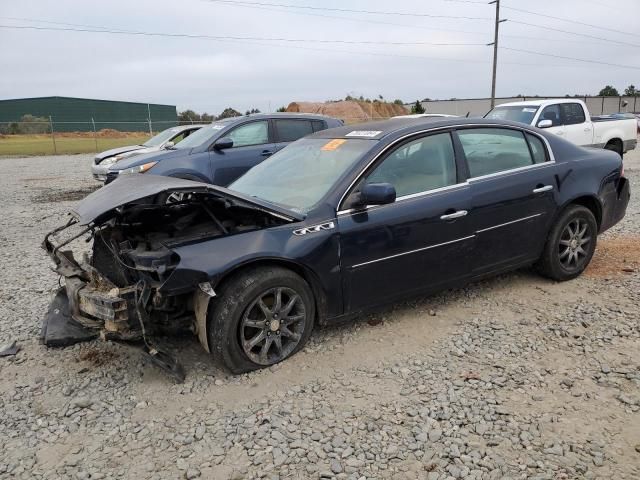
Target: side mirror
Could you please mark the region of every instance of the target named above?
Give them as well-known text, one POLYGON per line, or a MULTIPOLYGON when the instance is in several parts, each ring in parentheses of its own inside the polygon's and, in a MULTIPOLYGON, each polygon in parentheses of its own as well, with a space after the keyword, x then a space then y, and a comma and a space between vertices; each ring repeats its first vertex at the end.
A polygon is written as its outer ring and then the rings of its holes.
POLYGON ((165 143, 163 148, 165 149, 169 149, 173 147, 176 144, 172 141, 168 141, 170 142, 165 143))
POLYGON ((214 144, 213 148, 216 150, 222 150, 232 148, 234 143, 232 139, 228 137, 225 137, 218 139, 214 144))
POLYGON ((396 200, 396 191, 394 186, 388 183, 373 183, 369 184, 365 184, 360 191, 360 197, 358 203, 360 205, 382 205, 392 203, 396 200))
POLYGON ((540 120, 537 125, 538 128, 548 128, 553 126, 553 124, 552 120, 546 119, 542 119, 544 120, 540 120))

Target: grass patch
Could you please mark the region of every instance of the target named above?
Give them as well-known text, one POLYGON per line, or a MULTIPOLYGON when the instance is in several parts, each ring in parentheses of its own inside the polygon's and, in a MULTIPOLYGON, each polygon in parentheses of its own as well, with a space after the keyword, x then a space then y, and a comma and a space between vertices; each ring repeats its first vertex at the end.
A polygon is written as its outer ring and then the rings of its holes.
MULTIPOLYGON (((95 140, 92 135, 62 133, 55 136, 57 154, 68 154, 95 153, 122 146, 141 144, 149 138, 149 134, 139 133, 119 133, 112 136, 99 136, 95 140)), ((45 155, 54 155, 54 148, 51 134, 33 134, 31 135, 0 135, 0 156, 22 156, 45 155)))

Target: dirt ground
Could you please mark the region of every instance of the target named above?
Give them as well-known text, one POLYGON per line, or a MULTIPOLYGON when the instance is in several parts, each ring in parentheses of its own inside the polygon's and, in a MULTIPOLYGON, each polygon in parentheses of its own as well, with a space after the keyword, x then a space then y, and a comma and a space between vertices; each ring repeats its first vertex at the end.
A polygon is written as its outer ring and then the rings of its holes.
MULTIPOLYGON (((135 347, 97 341, 62 349, 47 349, 38 343, 39 325, 59 282, 39 244, 45 233, 65 222, 68 209, 96 186, 89 174, 91 155, 2 159, 0 241, 3 254, 0 287, 0 345, 15 339, 21 348, 17 355, 0 359, 0 478, 155 479, 196 478, 227 479, 483 479, 638 479, 640 474, 640 203, 634 195, 625 220, 601 237, 593 263, 580 279, 555 284, 526 269, 432 296, 416 298, 354 322, 316 329, 306 349, 279 366, 236 377, 214 366, 195 338, 163 339, 164 345, 178 356, 187 371, 186 383, 178 384, 143 358, 135 347)), ((634 194, 640 188, 640 152, 633 152, 624 163, 634 194)))

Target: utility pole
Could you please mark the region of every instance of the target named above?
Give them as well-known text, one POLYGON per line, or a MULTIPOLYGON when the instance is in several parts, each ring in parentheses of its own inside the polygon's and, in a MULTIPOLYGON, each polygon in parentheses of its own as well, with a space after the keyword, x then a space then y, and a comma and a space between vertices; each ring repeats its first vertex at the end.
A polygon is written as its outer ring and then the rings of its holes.
POLYGON ((496 80, 497 68, 498 47, 499 33, 499 24, 505 21, 500 19, 500 0, 494 0, 488 3, 491 4, 495 4, 496 8, 495 19, 495 23, 494 42, 487 45, 489 46, 493 45, 494 49, 493 56, 492 87, 491 96, 491 109, 493 109, 495 105, 496 80))

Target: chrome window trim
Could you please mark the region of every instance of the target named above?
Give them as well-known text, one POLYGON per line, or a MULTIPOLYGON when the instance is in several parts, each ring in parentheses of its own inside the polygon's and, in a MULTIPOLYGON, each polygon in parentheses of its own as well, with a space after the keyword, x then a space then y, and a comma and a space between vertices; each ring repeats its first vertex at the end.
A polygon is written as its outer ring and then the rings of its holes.
MULTIPOLYGON (((421 130, 402 136, 392 143, 388 145, 363 167, 357 177, 352 181, 339 200, 337 208, 342 205, 347 195, 353 187, 361 178, 366 170, 382 156, 395 146, 408 138, 426 133, 435 133, 446 130, 452 130, 468 128, 501 128, 519 131, 523 133, 529 133, 536 136, 542 140, 547 149, 549 156, 547 162, 524 167, 518 167, 521 169, 526 169, 536 166, 541 166, 555 163, 555 157, 552 149, 547 139, 537 132, 515 126, 496 124, 455 124, 446 126, 421 130)), ((513 172, 519 169, 513 169, 495 173, 490 175, 498 175, 513 172)), ((345 210, 337 210, 338 215, 347 213, 351 213, 354 209, 349 209, 345 210)), ((467 181, 443 188, 461 185, 466 185, 472 179, 467 179, 467 181)), ((488 177, 488 175, 481 177, 475 177, 473 180, 488 177)), ((421 193, 427 194, 431 191, 420 192, 421 193)))
POLYGON ((497 172, 493 173, 475 177, 470 177, 468 180, 470 183, 487 179, 489 179, 505 175, 513 174, 538 168, 543 168, 551 166, 553 162, 546 161, 548 162, 535 164, 497 172))
POLYGON ((476 231, 476 235, 477 234, 489 231, 496 229, 513 224, 524 221, 544 215, 541 213, 537 213, 539 214, 536 214, 525 217, 511 221, 496 225, 482 229, 476 231))
POLYGON ((368 205, 362 208, 354 208, 338 211, 336 216, 340 216, 353 213, 359 213, 373 209, 394 205, 404 201, 422 197, 424 196, 436 194, 468 186, 469 184, 467 181, 448 186, 407 195, 399 197, 392 203, 381 205, 368 205))
POLYGON ((371 264, 399 257, 427 250, 467 240, 474 238, 477 235, 469 235, 471 236, 464 237, 446 242, 425 247, 389 256, 380 258, 373 260, 354 265, 347 268, 357 268, 371 264))

